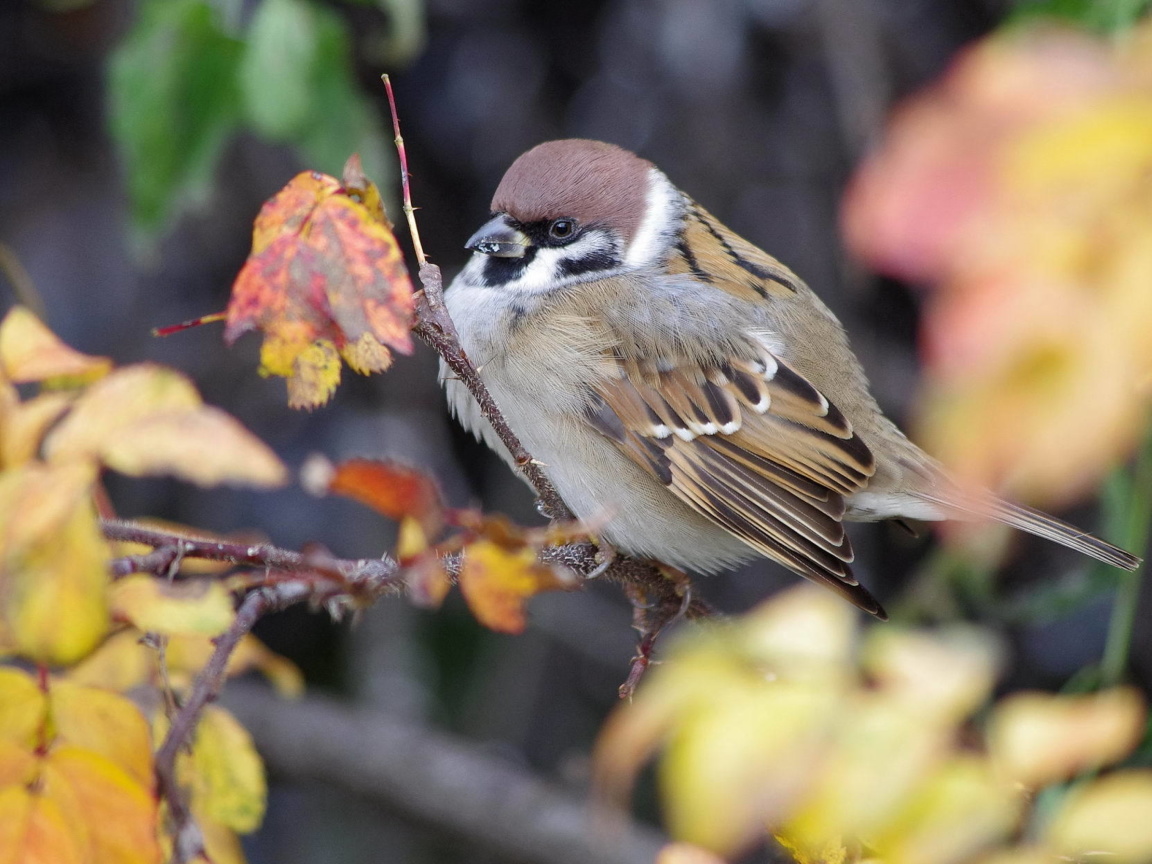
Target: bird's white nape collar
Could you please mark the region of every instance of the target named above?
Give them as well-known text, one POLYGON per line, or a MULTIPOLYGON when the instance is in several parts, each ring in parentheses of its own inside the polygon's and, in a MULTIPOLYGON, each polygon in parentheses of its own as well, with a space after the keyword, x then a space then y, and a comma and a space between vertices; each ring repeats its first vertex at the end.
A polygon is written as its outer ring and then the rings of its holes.
POLYGON ((654 167, 648 173, 649 184, 646 196, 644 216, 626 253, 625 264, 627 268, 641 268, 656 262, 667 249, 676 234, 683 215, 683 197, 660 170, 654 167))

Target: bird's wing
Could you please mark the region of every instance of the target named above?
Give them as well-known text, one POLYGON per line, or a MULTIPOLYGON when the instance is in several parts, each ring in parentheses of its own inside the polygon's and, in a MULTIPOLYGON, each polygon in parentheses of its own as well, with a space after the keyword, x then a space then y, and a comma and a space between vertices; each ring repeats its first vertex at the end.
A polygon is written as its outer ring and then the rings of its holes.
POLYGON ((756 550, 808 578, 832 588, 863 609, 883 618, 879 603, 854 579, 849 564, 854 556, 842 523, 845 496, 861 490, 875 470, 872 454, 840 411, 803 377, 759 343, 750 344, 745 355, 705 364, 633 358, 616 349, 607 365, 612 373, 596 383, 585 413, 587 421, 690 506, 738 536, 756 550))
POLYGON ((729 229, 696 202, 686 198, 687 207, 680 241, 673 249, 665 265, 668 273, 688 275, 739 298, 752 302, 759 302, 772 297, 788 297, 801 291, 802 281, 775 258, 729 229))

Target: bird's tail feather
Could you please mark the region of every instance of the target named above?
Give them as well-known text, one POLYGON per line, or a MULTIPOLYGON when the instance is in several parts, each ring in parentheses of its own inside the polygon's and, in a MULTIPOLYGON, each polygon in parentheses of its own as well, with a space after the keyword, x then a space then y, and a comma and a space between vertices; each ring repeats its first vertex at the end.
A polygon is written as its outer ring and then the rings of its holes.
POLYGON ((1015 528, 1058 543, 1113 566, 1131 571, 1137 569, 1142 562, 1140 558, 1095 536, 1039 510, 1016 504, 991 496, 979 499, 966 499, 960 496, 944 498, 926 494, 924 498, 949 510, 961 517, 991 518, 1015 528))

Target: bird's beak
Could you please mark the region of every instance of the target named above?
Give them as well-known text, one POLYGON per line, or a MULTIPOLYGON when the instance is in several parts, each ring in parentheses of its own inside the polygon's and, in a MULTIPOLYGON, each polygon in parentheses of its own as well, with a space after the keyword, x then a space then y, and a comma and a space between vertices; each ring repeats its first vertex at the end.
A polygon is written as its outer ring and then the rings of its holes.
POLYGON ((478 230, 466 243, 466 248, 491 256, 505 258, 522 258, 531 242, 525 234, 508 224, 506 217, 499 213, 478 230))

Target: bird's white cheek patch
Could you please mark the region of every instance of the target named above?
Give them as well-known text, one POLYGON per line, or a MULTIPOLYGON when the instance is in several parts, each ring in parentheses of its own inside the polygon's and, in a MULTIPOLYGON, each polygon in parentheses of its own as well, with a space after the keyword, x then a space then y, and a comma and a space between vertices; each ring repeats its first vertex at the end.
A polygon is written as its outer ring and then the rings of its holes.
POLYGON ((682 197, 662 172, 652 167, 649 172, 649 185, 646 197, 645 215, 627 252, 625 263, 628 268, 640 268, 650 265, 663 255, 670 245, 683 213, 684 206, 682 197))

